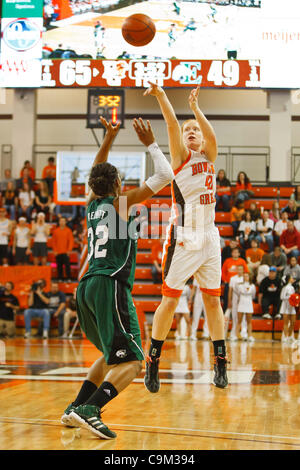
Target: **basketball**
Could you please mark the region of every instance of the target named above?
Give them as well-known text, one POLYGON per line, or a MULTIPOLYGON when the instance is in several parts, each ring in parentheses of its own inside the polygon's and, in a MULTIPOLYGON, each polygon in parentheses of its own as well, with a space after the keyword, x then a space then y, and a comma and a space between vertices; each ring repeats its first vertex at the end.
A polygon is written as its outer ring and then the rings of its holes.
POLYGON ((136 47, 140 47, 145 45, 151 42, 155 36, 156 30, 155 24, 149 16, 142 14, 135 14, 126 18, 122 26, 122 34, 125 41, 132 45, 136 47))

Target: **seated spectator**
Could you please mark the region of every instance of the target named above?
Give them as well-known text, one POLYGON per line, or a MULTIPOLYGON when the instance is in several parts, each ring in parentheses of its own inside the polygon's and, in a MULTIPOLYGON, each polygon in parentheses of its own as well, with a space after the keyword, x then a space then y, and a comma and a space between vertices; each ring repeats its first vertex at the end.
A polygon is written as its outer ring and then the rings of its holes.
POLYGON ((277 271, 275 267, 270 267, 269 275, 262 280, 259 287, 259 292, 258 301, 261 306, 262 310, 262 317, 266 319, 270 319, 274 316, 279 319, 281 314, 277 313, 280 299, 281 282, 277 277, 277 271), (270 306, 273 306, 273 312, 271 317, 269 310, 270 306))
MULTIPOLYGON (((232 255, 232 250, 235 248, 239 248, 239 242, 235 239, 230 239, 229 244, 222 249, 221 255, 222 261, 222 265, 223 265, 226 259, 231 257, 232 255)), ((245 257, 245 253, 243 249, 240 249, 240 255, 243 259, 247 259, 245 257)))
POLYGON ((261 262, 257 270, 257 274, 256 281, 257 285, 260 285, 261 281, 266 277, 269 275, 271 264, 271 255, 267 253, 265 253, 262 258, 261 262))
POLYGON ((256 203, 252 201, 250 204, 249 209, 251 216, 251 220, 255 222, 261 217, 261 212, 257 206, 257 204, 256 203))
POLYGON ((38 265, 41 261, 41 265, 47 265, 47 256, 48 250, 47 245, 48 239, 50 232, 50 228, 49 224, 45 223, 45 214, 41 212, 37 216, 37 221, 32 224, 31 234, 34 240, 33 249, 33 261, 34 265, 38 265))
POLYGON ((297 185, 293 193, 291 194, 290 199, 290 200, 294 201, 298 211, 299 208, 300 210, 300 185, 297 185))
POLYGON ((225 284, 223 301, 224 303, 223 308, 226 312, 228 301, 229 283, 232 276, 237 275, 237 266, 242 265, 244 268, 244 272, 249 272, 248 266, 244 259, 240 257, 240 252, 239 248, 234 248, 232 251, 232 256, 229 258, 227 258, 222 267, 222 280, 225 284))
POLYGON ((33 209, 33 206, 35 195, 34 191, 30 189, 29 185, 28 183, 24 183, 21 189, 18 194, 18 205, 19 215, 22 216, 26 216, 28 223, 31 219, 31 213, 33 209))
POLYGON ((9 239, 12 229, 12 222, 8 219, 6 217, 6 212, 5 208, 0 208, 0 262, 3 266, 7 266, 8 264, 8 260, 9 256, 8 249, 9 239))
POLYGON ((258 234, 257 239, 260 242, 267 243, 268 245, 269 252, 272 252, 274 248, 273 230, 274 226, 274 222, 269 217, 269 211, 265 209, 262 215, 262 218, 258 219, 257 224, 257 230, 258 234))
POLYGON ((8 181, 7 184, 6 190, 2 191, 3 201, 2 200, 3 207, 7 210, 10 215, 10 220, 15 220, 16 210, 17 202, 18 204, 17 194, 14 188, 14 185, 12 181, 8 181))
POLYGON ((218 173, 216 180, 216 186, 217 188, 215 197, 216 199, 216 211, 220 209, 219 208, 220 203, 221 203, 223 211, 225 212, 229 212, 230 210, 231 185, 230 181, 227 179, 225 171, 222 168, 218 173))
POLYGON ((11 282, 6 282, 5 286, 0 285, 0 338, 7 337, 14 337, 15 333, 15 314, 19 309, 19 304, 18 300, 12 293, 15 285, 11 282))
POLYGON ((152 265, 151 269, 153 282, 154 284, 158 284, 162 283, 162 266, 161 268, 162 259, 163 245, 164 241, 163 238, 158 239, 160 240, 155 240, 155 243, 153 243, 151 251, 152 261, 152 265))
POLYGON ((285 268, 287 264, 287 259, 286 255, 282 251, 280 247, 276 246, 273 253, 271 253, 271 266, 275 267, 277 271, 277 275, 280 279, 281 277, 285 268))
POLYGON ((282 210, 282 212, 287 212, 288 214, 288 219, 291 220, 295 220, 298 218, 297 213, 297 206, 295 201, 290 199, 287 204, 282 210))
POLYGON ((274 242, 276 246, 279 245, 280 241, 280 236, 282 235, 283 231, 287 229, 288 212, 281 212, 280 216, 280 220, 276 222, 275 226, 274 227, 274 235, 273 233, 274 238, 274 242))
POLYGON ((27 159, 24 163, 24 165, 20 173, 20 178, 23 178, 24 176, 24 170, 27 169, 28 171, 28 175, 30 179, 34 182, 35 180, 35 169, 31 166, 31 162, 28 160, 27 159))
POLYGON ((44 214, 48 214, 50 209, 51 202, 51 198, 49 194, 47 182, 43 181, 39 183, 39 188, 36 192, 34 203, 35 208, 37 212, 43 212, 44 214))
POLYGON ((290 259, 290 264, 286 266, 283 272, 283 275, 286 276, 292 276, 295 281, 299 281, 300 279, 300 267, 297 261, 297 258, 293 256, 290 259))
POLYGON ((23 188, 25 183, 28 185, 30 190, 34 187, 33 186, 34 181, 30 177, 28 168, 24 168, 23 171, 23 176, 20 178, 16 180, 16 189, 19 190, 23 188))
POLYGON ((300 236, 299 232, 295 229, 293 221, 289 220, 287 222, 287 230, 283 231, 282 235, 280 237, 280 246, 283 251, 286 255, 289 258, 293 256, 298 257, 300 253, 300 236))
POLYGON ((237 231, 243 216, 245 212, 244 206, 244 202, 240 201, 241 202, 237 202, 232 208, 230 212, 231 214, 231 224, 233 228, 233 235, 235 236, 237 235, 237 231))
POLYGON ((63 270, 64 265, 66 272, 66 277, 69 281, 71 277, 70 257, 69 257, 74 245, 74 240, 72 232, 66 225, 66 218, 61 217, 59 221, 59 227, 54 230, 52 238, 52 243, 54 254, 56 257, 58 276, 59 279, 64 279, 63 270))
POLYGON ((264 254, 265 254, 263 250, 259 248, 259 244, 258 244, 257 240, 253 239, 251 241, 251 248, 247 249, 246 252, 246 259, 248 264, 249 272, 252 278, 256 278, 257 274, 258 267, 259 267, 264 254))
POLYGON ((48 160, 48 165, 43 168, 42 175, 42 179, 45 180, 48 186, 50 195, 53 196, 53 184, 56 178, 56 168, 55 161, 54 157, 49 157, 48 160))
POLYGON ((238 173, 237 180, 235 188, 235 203, 242 202, 243 202, 250 199, 253 195, 252 186, 248 177, 245 172, 242 171, 238 173))
POLYGON ((16 182, 15 180, 12 176, 11 174, 11 170, 9 169, 5 169, 4 172, 4 178, 0 183, 0 191, 4 192, 7 188, 7 183, 9 182, 13 183, 13 186, 14 190, 16 186, 16 182))
POLYGON ((239 235, 239 239, 240 245, 244 248, 249 248, 252 240, 256 238, 257 234, 256 229, 256 224, 255 222, 251 220, 251 216, 250 211, 246 211, 242 216, 242 220, 239 225, 237 233, 238 237, 239 235))
POLYGON ((72 297, 69 299, 65 313, 63 318, 64 322, 64 330, 62 338, 69 338, 70 320, 73 318, 77 318, 76 298, 76 294, 77 288, 75 288, 72 297))
POLYGON ((44 290, 46 284, 45 280, 41 279, 32 285, 29 295, 28 304, 29 308, 24 311, 25 327, 25 338, 31 338, 31 321, 32 317, 41 317, 43 320, 43 338, 46 339, 49 337, 50 321, 50 312, 48 308, 49 302, 48 294, 44 290))
POLYGON ((29 256, 31 252, 31 245, 30 230, 28 226, 24 217, 19 217, 19 223, 16 228, 14 232, 13 244, 12 253, 15 258, 16 265, 25 265, 29 263, 29 256))
MULTIPOLYGON (((297 214, 297 218, 298 219, 294 220, 294 226, 299 233, 300 231, 300 210, 298 210, 297 214)), ((283 213, 281 214, 285 214, 287 213, 283 213)))
POLYGON ((269 218, 274 221, 274 226, 281 218, 281 214, 280 205, 278 201, 279 200, 275 200, 272 205, 272 208, 269 213, 269 218))
POLYGON ((58 336, 62 336, 64 332, 64 319, 66 303, 66 297, 64 293, 59 290, 59 286, 57 282, 52 281, 50 291, 47 296, 49 299, 48 309, 52 318, 58 318, 58 336))

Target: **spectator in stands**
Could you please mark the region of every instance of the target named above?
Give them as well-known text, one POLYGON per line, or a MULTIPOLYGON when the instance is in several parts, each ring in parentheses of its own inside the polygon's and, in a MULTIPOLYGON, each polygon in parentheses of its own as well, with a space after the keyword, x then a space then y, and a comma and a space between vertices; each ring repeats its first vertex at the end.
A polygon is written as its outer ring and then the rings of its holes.
POLYGON ((262 215, 262 218, 258 219, 257 224, 257 230, 258 234, 257 238, 259 242, 267 243, 268 245, 269 252, 272 252, 274 248, 274 241, 273 236, 274 222, 269 217, 269 211, 265 209, 262 215))
POLYGON ((256 229, 256 224, 255 222, 251 220, 251 215, 250 211, 246 211, 242 216, 242 220, 239 225, 237 233, 238 237, 239 235, 239 239, 240 245, 244 248, 249 248, 252 240, 256 238, 257 234, 256 229))
POLYGON ((49 299, 48 295, 44 290, 46 286, 45 280, 41 279, 33 284, 30 291, 29 296, 28 302, 29 308, 24 311, 25 327, 25 338, 30 338, 31 334, 31 321, 32 317, 41 317, 43 320, 43 338, 46 339, 49 337, 50 321, 50 312, 48 308, 49 303, 49 299))
POLYGON ((246 252, 246 259, 248 264, 249 272, 251 276, 252 279, 255 279, 257 275, 257 271, 259 266, 260 266, 264 253, 264 252, 261 248, 260 250, 258 242, 256 239, 252 239, 251 242, 251 248, 247 249, 246 252))
POLYGON ((244 202, 240 201, 241 202, 237 202, 232 208, 230 212, 231 214, 231 224, 233 228, 233 235, 235 236, 237 235, 237 231, 243 216, 245 212, 244 206, 244 202))
POLYGON ((257 205, 254 201, 250 202, 249 210, 250 212, 252 221, 257 222, 257 221, 261 216, 261 212, 257 206, 257 205))
POLYGON ((289 258, 293 256, 298 257, 300 253, 299 248, 300 250, 300 233, 295 229, 293 221, 289 220, 287 222, 287 230, 283 231, 282 235, 280 237, 280 246, 283 251, 286 255, 289 258))
POLYGON ((277 271, 277 275, 280 279, 281 277, 285 268, 287 264, 287 259, 286 255, 282 251, 280 247, 276 246, 273 253, 271 253, 271 266, 275 267, 277 271))
POLYGON ((160 238, 159 240, 155 240, 155 243, 153 243, 151 251, 152 263, 152 267, 151 269, 153 282, 154 284, 158 284, 162 283, 162 269, 161 265, 162 261, 162 256, 164 239, 160 238))
POLYGON ((18 201, 19 215, 21 216, 26 215, 26 216, 28 223, 31 219, 31 213, 33 209, 33 206, 35 195, 34 191, 30 189, 30 187, 28 183, 24 183, 21 190, 19 191, 18 196, 18 201))
POLYGON ((271 264, 271 255, 267 253, 265 253, 262 258, 261 262, 258 268, 257 273, 256 281, 257 285, 260 285, 261 281, 266 277, 269 275, 271 264))
POLYGON ((62 217, 66 218, 67 222, 67 226, 72 229, 76 218, 77 216, 77 207, 74 205, 56 205, 54 212, 59 220, 62 217))
POLYGON ((50 195, 53 196, 53 184, 56 178, 56 168, 55 161, 54 157, 49 157, 48 160, 48 165, 43 168, 42 175, 42 179, 45 180, 48 185, 50 195))
POLYGON ((226 259, 222 267, 222 279, 225 284, 223 302, 224 302, 223 309, 226 312, 228 301, 229 283, 232 276, 237 275, 237 266, 242 265, 244 268, 244 272, 249 272, 247 264, 244 259, 240 257, 240 252, 239 248, 234 248, 232 251, 232 256, 226 259))
POLYGON ((280 204, 279 204, 278 200, 275 200, 272 205, 272 209, 270 210, 269 215, 270 219, 273 220, 274 224, 275 225, 281 218, 280 204))
POLYGON ((37 212, 43 212, 45 215, 49 213, 50 209, 51 202, 51 198, 49 194, 48 187, 46 181, 43 181, 39 183, 39 188, 36 192, 35 200, 34 201, 34 205, 37 212))
POLYGON ((20 174, 20 178, 23 178, 24 176, 24 170, 27 169, 28 171, 28 175, 30 179, 34 182, 35 180, 35 169, 31 166, 31 162, 28 160, 26 160, 22 169, 21 170, 20 174))
POLYGON ((290 199, 288 202, 287 206, 285 206, 282 210, 282 212, 287 212, 288 214, 288 219, 291 220, 295 220, 298 218, 297 213, 297 206, 295 200, 290 199))
POLYGON ((7 266, 8 264, 8 259, 9 255, 8 250, 9 239, 12 229, 12 222, 8 219, 6 217, 6 212, 5 208, 0 208, 0 262, 3 266, 7 266))
POLYGON ((253 195, 252 186, 250 181, 248 177, 245 172, 242 171, 238 173, 237 180, 235 188, 235 202, 237 203, 241 201, 243 202, 250 199, 253 195))
POLYGON ((26 219, 23 217, 19 217, 19 223, 16 228, 14 232, 13 244, 12 253, 15 258, 15 263, 18 265, 25 265, 29 263, 29 256, 31 252, 31 245, 30 230, 26 223, 26 219))
MULTIPOLYGON (((299 233, 300 231, 300 210, 298 210, 297 214, 297 218, 298 219, 294 220, 294 226, 299 233)), ((285 214, 287 213, 283 213, 281 214, 285 214)))
POLYGON ((12 293, 15 285, 11 282, 6 282, 5 286, 0 285, 0 338, 13 337, 15 334, 15 314, 19 309, 19 304, 18 300, 12 293))
POLYGON ((76 294, 77 288, 75 288, 72 296, 69 300, 67 304, 67 307, 63 319, 64 317, 64 330, 62 338, 68 338, 69 334, 70 324, 70 320, 73 318, 77 318, 76 298, 76 294))
POLYGON ((47 251, 48 253, 47 245, 48 239, 50 232, 50 226, 45 221, 45 214, 42 212, 37 214, 37 222, 33 222, 32 227, 31 234, 33 237, 34 242, 33 247, 33 261, 34 265, 38 265, 41 261, 41 265, 47 265, 47 251))
POLYGON ((6 190, 2 190, 3 202, 3 207, 9 212, 11 220, 15 220, 16 210, 17 202, 18 204, 17 194, 14 188, 14 184, 12 181, 8 181, 7 184, 6 190))
POLYGON ((291 195, 290 199, 295 202, 298 211, 299 208, 300 210, 300 185, 297 185, 293 193, 291 195))
POLYGON ((24 168, 23 171, 23 176, 20 178, 16 180, 16 189, 19 190, 20 190, 25 187, 24 186, 25 182, 28 185, 30 190, 33 188, 33 184, 34 182, 30 176, 29 177, 29 172, 28 168, 24 168))
POLYGON ((222 168, 218 173, 216 180, 216 189, 217 187, 215 198, 216 196, 216 211, 220 209, 219 208, 220 203, 221 203, 223 211, 225 212, 229 212, 230 210, 231 185, 230 181, 227 179, 225 171, 222 168))
POLYGON ((66 277, 70 280, 71 276, 70 261, 69 257, 73 247, 74 241, 73 235, 71 230, 66 225, 66 218, 61 217, 59 221, 59 227, 54 230, 52 239, 52 243, 54 254, 56 258, 58 273, 58 278, 63 280, 63 267, 65 266, 66 273, 66 277))
POLYGON ((16 182, 14 178, 13 178, 11 174, 11 170, 9 169, 5 169, 4 172, 4 178, 0 183, 0 191, 5 191, 7 188, 7 183, 12 181, 14 189, 16 186, 16 182))
MULTIPOLYGON (((229 244, 223 248, 221 253, 222 261, 222 265, 223 265, 226 259, 231 257, 232 255, 232 251, 233 249, 238 247, 239 246, 239 242, 235 239, 230 239, 229 244)), ((243 249, 240 249, 240 255, 243 259, 247 259, 245 257, 245 253, 243 249)))
POLYGON ((49 299, 49 304, 48 306, 51 316, 58 319, 58 336, 62 336, 64 333, 64 317, 66 310, 65 311, 66 303, 66 297, 64 293, 60 291, 58 283, 53 281, 51 283, 51 287, 50 291, 48 295, 49 299))
POLYGON ((277 313, 278 306, 280 299, 281 282, 277 277, 277 271, 275 267, 270 267, 269 275, 262 280, 260 284, 259 291, 258 301, 261 306, 262 310, 262 317, 266 319, 271 319, 272 317, 269 312, 270 306, 273 306, 273 317, 275 314, 275 319, 280 318, 280 314, 277 313))
POLYGON ((290 264, 286 266, 283 272, 283 275, 286 276, 292 276, 295 281, 299 281, 300 279, 300 267, 297 261, 297 258, 293 256, 290 259, 290 264))
POLYGON ((286 212, 281 212, 280 216, 280 220, 277 222, 276 223, 274 227, 274 234, 273 232, 274 242, 277 247, 280 243, 280 236, 282 235, 283 231, 287 229, 288 213, 286 212))

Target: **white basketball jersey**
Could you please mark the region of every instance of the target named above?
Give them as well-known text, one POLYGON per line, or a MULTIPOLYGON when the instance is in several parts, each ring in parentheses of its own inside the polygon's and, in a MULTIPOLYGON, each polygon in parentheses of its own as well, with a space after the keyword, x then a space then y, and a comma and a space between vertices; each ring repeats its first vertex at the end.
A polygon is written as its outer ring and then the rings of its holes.
POLYGON ((178 169, 174 171, 175 177, 172 183, 172 209, 170 223, 177 227, 177 240, 182 241, 193 240, 196 232, 199 235, 214 228, 215 212, 215 206, 216 178, 214 166, 206 157, 204 152, 200 152, 190 151, 188 158, 178 169))

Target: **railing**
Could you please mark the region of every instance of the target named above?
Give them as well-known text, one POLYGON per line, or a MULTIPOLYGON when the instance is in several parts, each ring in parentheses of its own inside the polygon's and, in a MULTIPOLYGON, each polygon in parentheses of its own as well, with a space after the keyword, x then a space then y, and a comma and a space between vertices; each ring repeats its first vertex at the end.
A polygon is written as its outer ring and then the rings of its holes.
POLYGON ((300 184, 300 147, 292 147, 291 154, 292 159, 291 157, 292 162, 291 167, 291 180, 292 184, 300 184))

